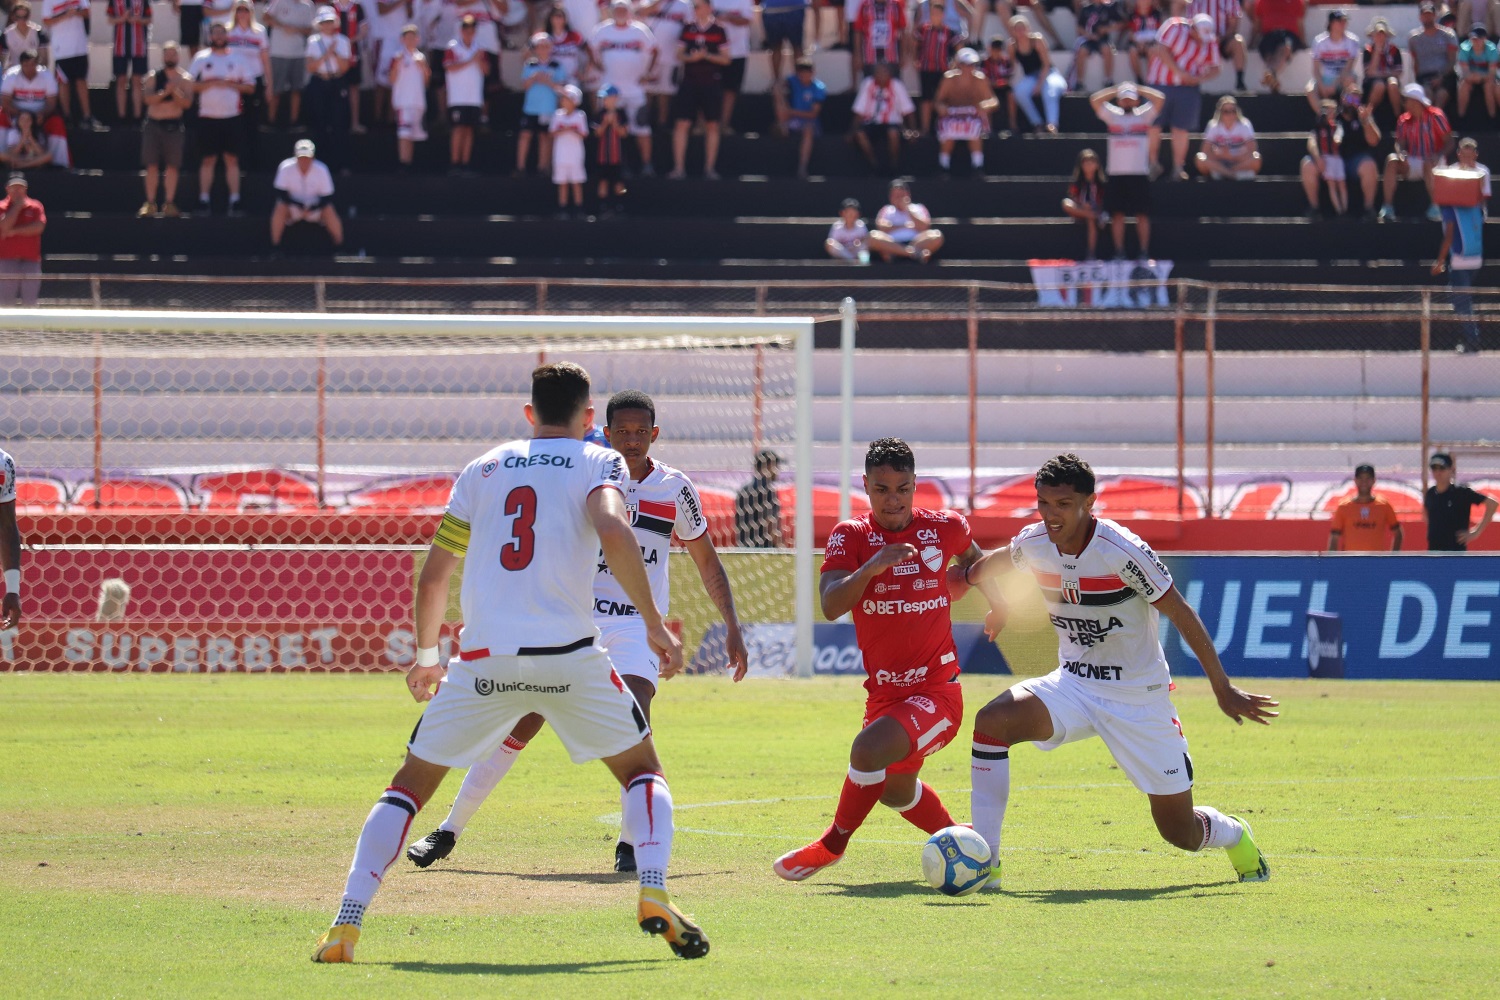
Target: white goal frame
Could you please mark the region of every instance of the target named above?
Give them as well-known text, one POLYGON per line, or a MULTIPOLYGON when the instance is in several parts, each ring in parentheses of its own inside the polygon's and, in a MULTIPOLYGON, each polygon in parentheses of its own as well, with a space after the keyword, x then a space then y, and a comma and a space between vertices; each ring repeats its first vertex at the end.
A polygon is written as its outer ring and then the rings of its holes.
POLYGON ((315 334, 330 336, 507 336, 574 341, 581 338, 666 340, 674 337, 749 341, 779 339, 793 343, 795 351, 795 392, 794 445, 796 501, 794 515, 794 631, 798 677, 813 675, 813 568, 814 542, 813 493, 813 364, 814 320, 810 317, 757 317, 489 315, 474 314, 253 312, 90 309, 0 309, 0 328, 40 332, 114 334, 185 333, 210 332, 245 336, 315 334))

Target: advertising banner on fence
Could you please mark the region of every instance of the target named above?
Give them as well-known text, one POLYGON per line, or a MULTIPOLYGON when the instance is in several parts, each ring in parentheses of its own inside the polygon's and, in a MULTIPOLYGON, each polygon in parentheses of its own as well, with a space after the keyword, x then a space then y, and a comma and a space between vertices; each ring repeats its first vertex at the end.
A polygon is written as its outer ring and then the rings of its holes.
POLYGON ((1155 260, 1132 261, 1122 260, 1103 260, 1076 261, 1067 259, 1049 260, 1034 259, 1028 262, 1040 305, 1056 307, 1134 308, 1165 307, 1171 303, 1166 284, 1173 267, 1173 261, 1155 260))
MULTIPOLYGON (((1289 556, 1164 556, 1182 594, 1198 611, 1230 675, 1308 676, 1308 613, 1327 612, 1339 615, 1344 675, 1353 678, 1500 679, 1500 558, 1476 555, 1455 556, 1416 554, 1369 556, 1327 555, 1289 556)), ((1202 673, 1173 626, 1161 619, 1162 643, 1175 674, 1196 675, 1202 673)))
MULTIPOLYGON (((749 676, 793 676, 796 671, 794 628, 792 623, 746 624, 743 629, 749 660, 749 676)), ((862 655, 856 644, 853 623, 834 622, 814 624, 814 673, 818 675, 864 675, 862 655)), ((1011 670, 1000 650, 984 636, 980 624, 954 624, 954 635, 961 669, 967 673, 1008 674, 1011 670)), ((689 673, 715 673, 727 670, 728 660, 725 648, 726 629, 722 623, 715 623, 705 634, 688 666, 689 673)))

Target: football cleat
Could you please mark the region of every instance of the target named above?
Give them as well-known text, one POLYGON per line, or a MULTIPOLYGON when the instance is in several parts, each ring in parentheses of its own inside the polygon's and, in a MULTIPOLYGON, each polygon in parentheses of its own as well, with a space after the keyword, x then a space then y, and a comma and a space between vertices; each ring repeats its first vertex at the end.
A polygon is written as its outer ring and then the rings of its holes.
POLYGON ((318 941, 310 960, 316 963, 353 963, 354 949, 360 935, 360 928, 352 924, 338 924, 329 929, 318 941))
POLYGON ((616 845, 614 870, 619 873, 632 873, 638 871, 634 853, 633 845, 622 841, 616 845))
POLYGON ((842 858, 842 854, 835 854, 828 849, 820 839, 804 847, 787 853, 776 860, 773 865, 773 869, 778 876, 789 881, 802 881, 821 870, 835 864, 842 858))
POLYGON ((438 829, 408 847, 406 854, 409 860, 421 868, 425 868, 448 856, 456 845, 456 835, 449 831, 438 829))
POLYGON ((1250 825, 1242 817, 1230 816, 1242 825, 1243 831, 1240 841, 1226 851, 1238 874, 1238 881, 1243 882, 1264 882, 1270 880, 1270 871, 1267 861, 1254 842, 1250 825))
POLYGON ((1000 890, 1001 886, 1001 864, 998 860, 992 863, 991 873, 980 891, 1000 890))
POLYGON ((669 894, 663 889, 643 887, 639 889, 638 922, 642 930, 650 934, 663 936, 676 956, 686 959, 700 958, 709 953, 710 944, 702 929, 672 903, 669 894))

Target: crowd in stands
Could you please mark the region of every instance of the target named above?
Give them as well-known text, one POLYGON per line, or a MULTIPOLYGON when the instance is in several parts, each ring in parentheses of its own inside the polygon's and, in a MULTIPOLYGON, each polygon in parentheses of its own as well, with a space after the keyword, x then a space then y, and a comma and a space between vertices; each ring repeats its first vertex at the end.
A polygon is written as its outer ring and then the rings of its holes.
MULTIPOLYGON (((116 128, 140 124, 146 195, 140 216, 178 216, 177 181, 187 147, 198 151, 200 210, 206 211, 221 166, 231 215, 240 211, 240 158, 262 130, 306 130, 330 178, 354 169, 347 135, 392 127, 397 162, 407 170, 432 132, 446 131, 448 167, 459 176, 471 174, 476 131, 514 131, 517 176, 534 168, 556 184, 559 213, 582 212, 586 193, 600 208, 620 207, 627 176, 652 174, 654 129, 670 125, 672 178, 685 177, 690 136, 703 135, 703 177, 717 179, 720 137, 731 132, 757 16, 771 56, 776 133, 796 140, 798 176, 808 176, 830 87, 817 77, 806 29, 809 0, 614 0, 269 0, 173 0, 183 44, 161 46, 161 69, 148 70, 153 14, 150 0, 111 0, 103 7, 111 28, 116 128), (501 53, 520 49, 521 121, 501 121, 501 53)), ((1307 0, 1071 0, 1077 35, 1065 44, 1047 13, 1067 0, 1013 8, 1006 0, 836 0, 838 49, 848 49, 853 71, 851 140, 876 171, 896 175, 909 142, 934 135, 941 170, 966 151, 969 172, 985 171, 984 138, 1029 132, 1043 138, 1058 134, 1062 95, 1081 89, 1097 64, 1106 84, 1089 99, 1108 136, 1105 156, 1083 154, 1061 208, 1085 228, 1091 253, 1103 231, 1123 254, 1126 219, 1135 219, 1139 252, 1149 254, 1152 180, 1253 180, 1263 165, 1255 131, 1233 96, 1222 97, 1202 134, 1203 84, 1232 72, 1235 92, 1278 92, 1291 54, 1310 49, 1308 153, 1300 171, 1311 213, 1321 217, 1324 187, 1334 214, 1348 213, 1356 190, 1366 215, 1392 218, 1395 189, 1403 179, 1433 184, 1433 168, 1457 153, 1450 118, 1488 120, 1500 112, 1499 2, 1420 3, 1418 27, 1403 39, 1379 18, 1357 39, 1343 10, 1328 9, 1325 30, 1309 38, 1307 0), (1244 78, 1248 49, 1259 51, 1265 70, 1259 81, 1244 78), (1004 32, 981 37, 989 20, 1004 32)), ((89 0, 14 0, 0 42, 0 159, 10 168, 70 167, 69 129, 103 129, 88 102, 89 0)), ((846 219, 827 240, 835 256, 928 259, 942 241, 920 207, 898 191, 883 213, 894 220, 855 242, 846 219)), ((338 238, 331 203, 283 203, 274 239, 288 222, 317 217, 338 238)))

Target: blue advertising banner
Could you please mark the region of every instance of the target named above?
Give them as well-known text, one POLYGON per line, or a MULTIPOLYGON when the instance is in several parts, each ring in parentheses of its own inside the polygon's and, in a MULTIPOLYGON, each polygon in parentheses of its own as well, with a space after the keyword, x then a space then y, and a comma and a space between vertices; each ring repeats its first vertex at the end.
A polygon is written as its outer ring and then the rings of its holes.
MULTIPOLYGON (((1231 676, 1308 676, 1308 613, 1337 613, 1341 622, 1344 673, 1349 678, 1500 679, 1500 556, 1413 554, 1369 556, 1333 555, 1277 556, 1162 556, 1187 602, 1196 608, 1231 676)), ((1161 638, 1174 674, 1201 675, 1201 670, 1174 627, 1162 617, 1161 638)))
MULTIPOLYGON (((796 674, 794 628, 791 623, 761 623, 743 625, 751 676, 790 676, 796 674)), ((814 624, 814 672, 818 675, 864 675, 862 655, 856 646, 853 623, 835 622, 814 624)), ((960 667, 966 673, 1010 674, 1011 670, 1000 650, 984 636, 980 624, 956 623, 953 628, 960 667)), ((720 672, 727 669, 728 661, 724 642, 726 631, 723 623, 716 623, 708 629, 687 668, 690 673, 720 672)))

